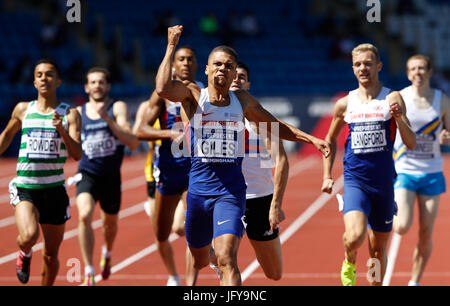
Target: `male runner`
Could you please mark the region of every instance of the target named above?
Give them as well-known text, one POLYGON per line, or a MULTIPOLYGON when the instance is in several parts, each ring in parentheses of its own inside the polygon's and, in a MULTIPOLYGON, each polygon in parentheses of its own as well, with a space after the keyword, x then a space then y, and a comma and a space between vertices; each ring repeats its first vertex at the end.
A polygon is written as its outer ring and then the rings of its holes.
MULTIPOLYGON (((168 239, 175 219, 178 226, 177 233, 184 236, 184 209, 178 205, 181 198, 185 204, 189 177, 190 164, 190 158, 185 156, 174 156, 172 148, 178 142, 172 142, 183 135, 183 128, 181 120, 181 103, 159 97, 155 91, 151 96, 147 107, 142 113, 142 117, 135 124, 135 133, 140 140, 161 140, 161 145, 155 149, 153 161, 153 173, 156 183, 154 215, 152 224, 156 235, 158 250, 169 273, 168 285, 181 285, 181 281, 176 270, 172 249, 168 239), (159 119, 161 129, 156 129, 151 126, 159 119)), ((181 46, 175 53, 173 59, 172 79, 188 82, 195 82, 196 73, 198 68, 195 51, 191 47, 181 46)), ((198 271, 191 270, 192 265, 187 262, 186 283, 190 286, 195 280, 198 271)), ((196 83, 203 88, 203 83, 196 83)), ((187 261, 192 257, 187 254, 187 261)))
POLYGON ((118 229, 118 217, 121 201, 121 177, 120 172, 124 151, 124 144, 132 150, 138 147, 139 141, 131 132, 130 117, 127 105, 124 101, 113 101, 108 95, 111 87, 109 70, 99 67, 94 67, 89 70, 86 76, 85 92, 89 95, 89 102, 77 108, 82 118, 82 137, 83 157, 79 163, 78 172, 81 176, 81 180, 77 182, 77 196, 76 200, 79 213, 79 221, 78 226, 80 247, 85 267, 85 277, 84 284, 90 286, 95 285, 95 272, 92 260, 94 245, 94 233, 91 224, 96 201, 100 201, 104 243, 100 265, 102 272, 102 278, 106 280, 110 274, 112 248, 118 229))
POLYGON ((335 106, 333 118, 326 139, 331 145, 331 156, 324 159, 322 192, 331 193, 334 181, 332 177, 332 167, 335 159, 337 138, 343 127, 348 125, 348 135, 345 145, 344 168, 344 218, 345 232, 343 237, 345 256, 341 272, 341 278, 343 285, 350 286, 355 285, 356 279, 355 263, 357 250, 363 243, 369 224, 369 252, 372 258, 379 259, 381 270, 379 274, 382 278, 373 280, 372 285, 381 285, 386 267, 386 245, 391 231, 395 207, 393 187, 395 172, 392 156, 392 149, 396 128, 407 147, 414 148, 416 144, 415 134, 411 129, 407 118, 405 105, 400 94, 382 86, 378 78, 378 74, 382 67, 377 48, 370 44, 361 44, 352 50, 353 71, 359 84, 358 88, 352 91, 346 96, 338 100, 335 106))
POLYGON ((430 88, 430 78, 432 74, 432 69, 429 57, 421 55, 414 55, 407 60, 407 76, 412 84, 400 91, 408 111, 407 116, 412 128, 416 132, 417 145, 414 150, 407 149, 398 134, 394 146, 395 167, 398 175, 394 186, 395 190, 395 199, 398 206, 398 214, 394 219, 394 231, 401 235, 407 233, 412 223, 415 198, 418 202, 419 224, 419 239, 413 255, 413 263, 412 274, 409 285, 418 285, 432 250, 432 233, 439 206, 440 194, 446 191, 445 179, 443 173, 443 162, 441 154, 439 136, 447 138, 446 144, 450 143, 447 130, 443 126, 450 127, 450 99, 439 90, 430 88))
MULTIPOLYGON (((279 280, 282 275, 282 253, 278 226, 286 218, 281 207, 284 193, 287 184, 289 173, 289 165, 287 155, 281 140, 278 144, 270 142, 270 135, 266 135, 264 140, 257 134, 258 128, 245 120, 246 133, 248 132, 246 139, 246 154, 243 160, 242 169, 247 186, 246 193, 246 205, 245 214, 246 232, 250 242, 256 254, 257 259, 267 277, 274 280, 279 280), (272 180, 272 159, 275 163, 275 172, 272 180), (278 145, 277 149, 271 147, 278 145)), ((229 90, 250 89, 250 70, 244 63, 238 62, 236 70, 236 75, 229 90)))
POLYGON ((64 235, 65 223, 70 217, 69 210, 69 200, 65 186, 64 165, 68 156, 72 157, 76 160, 81 159, 82 154, 80 138, 81 119, 78 113, 67 104, 59 101, 56 92, 61 83, 57 65, 52 60, 40 60, 34 68, 34 85, 39 93, 36 101, 18 103, 14 109, 10 121, 0 136, 0 155, 6 150, 17 132, 22 129, 21 142, 17 166, 17 177, 11 181, 10 186, 11 203, 14 207, 16 224, 19 234, 17 238, 17 242, 20 249, 16 264, 17 277, 23 283, 27 283, 30 275, 30 268, 33 246, 39 238, 39 224, 40 224, 44 239, 42 273, 41 285, 53 285, 59 269, 58 251, 64 235))
POLYGON ((237 54, 231 47, 219 46, 211 51, 205 71, 208 78, 208 87, 202 90, 195 84, 171 79, 172 57, 181 34, 183 27, 178 25, 168 28, 168 42, 166 52, 156 77, 156 91, 160 97, 173 101, 181 101, 182 105, 181 117, 186 125, 187 134, 191 155, 191 166, 187 199, 187 208, 185 229, 187 241, 194 260, 194 268, 199 269, 209 265, 209 253, 213 242, 219 268, 223 275, 222 285, 241 285, 241 278, 237 263, 237 252, 243 229, 242 218, 245 207, 245 182, 241 167, 244 143, 244 116, 250 121, 255 123, 268 122, 269 133, 278 126, 281 138, 290 140, 311 143, 327 156, 329 148, 328 143, 305 133, 275 118, 260 105, 258 101, 245 91, 230 92, 229 89, 236 74, 237 54))

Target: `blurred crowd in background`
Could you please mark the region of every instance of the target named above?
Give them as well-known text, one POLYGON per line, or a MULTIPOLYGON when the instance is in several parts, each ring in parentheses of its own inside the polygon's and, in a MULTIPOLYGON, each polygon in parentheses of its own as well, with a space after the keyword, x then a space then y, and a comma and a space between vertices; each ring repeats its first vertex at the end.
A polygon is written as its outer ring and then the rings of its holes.
POLYGON ((398 90, 409 84, 405 74, 405 60, 414 53, 430 55, 435 66, 432 84, 450 95, 450 3, 445 0, 399 0, 381 1, 381 22, 370 23, 365 16, 370 8, 365 0, 276 0, 235 0, 223 1, 197 0, 187 1, 109 0, 81 1, 81 23, 69 23, 65 15, 70 8, 67 0, 0 0, 0 121, 6 123, 16 102, 35 99, 36 91, 33 85, 33 67, 40 58, 52 58, 60 67, 63 83, 58 91, 59 97, 74 106, 84 103, 87 97, 84 93, 83 85, 86 71, 93 66, 103 66, 110 69, 113 83, 111 96, 129 101, 135 104, 147 99, 154 87, 154 76, 165 51, 168 26, 182 24, 184 29, 180 44, 192 46, 196 51, 199 65, 198 80, 205 82, 204 68, 209 52, 218 45, 225 44, 235 48, 241 60, 249 66, 252 72, 252 94, 259 97, 288 96, 331 96, 357 87, 351 68, 351 51, 358 43, 371 42, 379 48, 384 66, 379 78, 389 87, 398 90))

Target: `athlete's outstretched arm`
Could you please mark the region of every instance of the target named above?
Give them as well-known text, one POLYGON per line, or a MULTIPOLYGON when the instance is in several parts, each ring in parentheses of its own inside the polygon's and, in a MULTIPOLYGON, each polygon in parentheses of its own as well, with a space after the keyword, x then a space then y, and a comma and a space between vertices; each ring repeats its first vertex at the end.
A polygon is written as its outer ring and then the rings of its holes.
MULTIPOLYGON (((312 144, 325 156, 328 156, 330 151, 329 144, 323 140, 310 135, 275 117, 269 112, 263 108, 261 104, 252 96, 247 91, 241 90, 237 90, 235 93, 242 105, 245 117, 251 122, 258 124, 261 122, 273 123, 279 123, 279 137, 283 139, 298 142, 302 142, 312 144)), ((271 133, 271 124, 267 124, 268 133, 271 133)))
POLYGON ((400 93, 396 91, 390 93, 387 97, 390 107, 390 112, 392 116, 395 120, 398 129, 403 142, 408 149, 414 149, 416 145, 416 136, 415 132, 411 128, 410 123, 406 115, 406 107, 402 97, 400 93))
POLYGON ((13 139, 16 134, 21 128, 22 121, 29 102, 19 102, 15 107, 12 114, 10 119, 7 125, 0 135, 0 155, 4 153, 11 143, 13 139))
POLYGON ((344 119, 347 107, 347 96, 340 99, 336 102, 334 109, 334 113, 332 121, 329 130, 325 139, 330 145, 331 151, 329 157, 323 157, 323 182, 321 190, 324 192, 331 193, 334 182, 332 175, 332 169, 334 162, 336 154, 337 148, 337 140, 338 136, 342 130, 346 123, 344 119))

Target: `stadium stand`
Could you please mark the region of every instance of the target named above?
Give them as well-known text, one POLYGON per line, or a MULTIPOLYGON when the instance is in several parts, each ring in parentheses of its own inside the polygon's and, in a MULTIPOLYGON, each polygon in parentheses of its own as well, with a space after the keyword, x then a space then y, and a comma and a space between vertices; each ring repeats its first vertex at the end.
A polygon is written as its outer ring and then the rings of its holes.
POLYGON ((166 26, 180 22, 185 28, 181 43, 193 46, 197 50, 200 68, 198 76, 201 81, 206 81, 203 71, 210 50, 220 44, 230 44, 238 51, 241 60, 247 63, 252 70, 252 93, 257 96, 276 96, 309 95, 332 96, 344 89, 351 89, 356 85, 349 63, 349 50, 360 42, 374 42, 380 49, 382 59, 385 65, 380 77, 392 88, 399 89, 408 84, 404 71, 404 61, 411 53, 420 52, 433 56, 436 66, 435 86, 443 88, 448 94, 449 89, 450 53, 446 51, 450 48, 449 2, 444 0, 410 1, 393 0, 383 4, 382 21, 379 25, 370 24, 365 20, 368 7, 363 4, 355 6, 353 1, 340 0, 336 1, 254 0, 245 1, 233 0, 219 2, 206 0, 187 1, 107 0, 81 1, 81 23, 68 23, 66 19, 67 0, 25 0, 21 1, 1 0, 0 8, 0 117, 8 116, 17 101, 35 98, 35 90, 30 80, 30 71, 37 60, 43 57, 52 57, 60 66, 64 82, 58 92, 61 98, 75 105, 84 102, 83 75, 91 65, 106 65, 112 72, 114 85, 110 95, 137 101, 145 99, 152 90, 156 70, 163 56, 166 39, 166 26), (210 11, 215 11, 220 26, 214 35, 204 35, 199 28, 199 20, 210 11), (252 15, 258 27, 257 33, 250 34, 240 31, 236 22, 242 21, 245 15, 252 15))

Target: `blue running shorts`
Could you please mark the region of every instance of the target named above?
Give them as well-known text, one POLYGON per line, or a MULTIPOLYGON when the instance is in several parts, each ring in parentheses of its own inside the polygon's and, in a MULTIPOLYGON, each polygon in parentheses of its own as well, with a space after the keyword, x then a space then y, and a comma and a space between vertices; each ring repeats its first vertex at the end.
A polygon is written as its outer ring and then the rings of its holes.
POLYGON ((356 183, 352 182, 344 182, 344 206, 343 213, 356 210, 364 213, 368 220, 368 225, 373 231, 380 232, 392 232, 393 218, 397 211, 397 207, 394 200, 394 196, 393 187, 375 191, 376 190, 370 191, 356 183))
POLYGON ((155 163, 153 166, 153 175, 156 183, 156 187, 162 195, 171 195, 182 194, 188 188, 189 178, 189 168, 177 167, 175 166, 171 168, 166 167, 162 169, 158 168, 158 167, 155 163))
POLYGON ((242 220, 245 210, 246 196, 245 191, 239 195, 232 194, 207 196, 193 194, 188 191, 187 196, 187 209, 185 223, 185 227, 186 239, 189 246, 195 248, 201 248, 210 244, 216 237, 226 234, 233 234, 240 238, 242 237, 244 228, 242 220))
POLYGON ((403 188, 425 196, 435 196, 440 194, 446 192, 446 185, 445 178, 442 172, 438 172, 436 173, 416 175, 401 173, 399 173, 395 181, 394 188, 396 189, 403 188))

